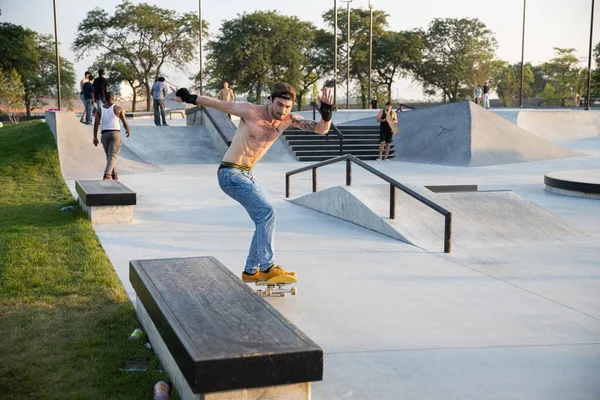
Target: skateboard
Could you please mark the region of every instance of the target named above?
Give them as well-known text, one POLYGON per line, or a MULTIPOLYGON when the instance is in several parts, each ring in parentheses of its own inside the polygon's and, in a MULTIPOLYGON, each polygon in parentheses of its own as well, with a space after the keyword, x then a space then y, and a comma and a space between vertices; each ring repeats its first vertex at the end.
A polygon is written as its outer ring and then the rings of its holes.
POLYGON ((284 297, 288 292, 292 295, 297 295, 297 288, 295 287, 285 288, 285 286, 297 283, 297 279, 292 276, 284 275, 280 275, 272 278, 266 281, 259 281, 255 282, 255 286, 266 286, 265 290, 260 289, 255 292, 262 297, 284 297))
POLYGON ((386 120, 388 123, 393 133, 394 134, 398 134, 399 130, 398 132, 397 122, 396 124, 393 120, 392 111, 390 111, 386 116, 386 120))

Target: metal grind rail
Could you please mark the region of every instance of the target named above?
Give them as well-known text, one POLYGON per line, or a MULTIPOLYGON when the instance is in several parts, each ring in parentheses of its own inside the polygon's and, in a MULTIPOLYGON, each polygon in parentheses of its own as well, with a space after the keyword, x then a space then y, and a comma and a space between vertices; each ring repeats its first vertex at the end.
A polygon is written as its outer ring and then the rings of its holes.
POLYGON ((287 172, 286 175, 286 198, 290 197, 290 176, 307 171, 312 169, 312 192, 317 192, 317 168, 346 160, 346 185, 351 187, 352 179, 352 162, 353 162, 390 184, 390 219, 396 219, 396 188, 402 191, 445 217, 444 247, 444 253, 450 253, 451 249, 451 239, 452 231, 451 227, 452 221, 452 213, 430 200, 374 168, 351 154, 346 154, 328 160, 287 172))

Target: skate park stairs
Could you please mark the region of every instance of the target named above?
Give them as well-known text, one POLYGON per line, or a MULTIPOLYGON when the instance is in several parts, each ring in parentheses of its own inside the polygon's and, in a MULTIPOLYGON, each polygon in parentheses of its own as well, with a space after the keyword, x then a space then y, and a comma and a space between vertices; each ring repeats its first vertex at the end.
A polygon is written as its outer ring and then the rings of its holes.
POLYGON ((244 283, 214 257, 178 258, 130 261, 129 279, 137 295, 136 313, 155 351, 183 399, 292 399, 308 400, 311 396, 311 382, 323 380, 323 350, 244 283))
MULTIPOLYGON (((323 161, 340 155, 340 143, 342 146, 342 154, 351 154, 362 160, 374 160, 378 158, 379 140, 379 125, 357 125, 349 123, 336 125, 342 135, 337 135, 330 133, 327 135, 319 135, 298 129, 288 129, 282 134, 287 146, 298 161, 310 161, 314 162, 323 161)), ((393 143, 390 148, 389 159, 394 158, 395 154, 393 143)))

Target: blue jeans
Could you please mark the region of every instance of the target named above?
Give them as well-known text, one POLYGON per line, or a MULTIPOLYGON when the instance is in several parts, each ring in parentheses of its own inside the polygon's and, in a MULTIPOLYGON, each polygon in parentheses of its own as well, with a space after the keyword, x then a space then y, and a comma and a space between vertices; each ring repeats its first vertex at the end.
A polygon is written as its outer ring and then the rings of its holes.
POLYGON ((165 100, 161 99, 153 99, 153 105, 154 119, 155 125, 160 126, 161 124, 161 116, 162 118, 162 124, 166 126, 167 124, 166 119, 165 104, 165 100))
POLYGON ((92 122, 92 116, 93 100, 91 99, 85 99, 85 121, 87 124, 91 124, 92 122))
POLYGON ((274 254, 273 247, 275 223, 275 210, 269 200, 267 192, 256 180, 251 171, 245 171, 235 168, 224 168, 218 170, 218 179, 221 189, 229 196, 238 202, 245 208, 255 225, 255 231, 251 242, 249 254, 246 261, 245 271, 250 274, 254 274, 257 270, 266 271, 274 262, 274 254))
POLYGON ((101 99, 97 97, 95 101, 96 107, 98 109, 100 109, 104 103, 104 99, 101 99))

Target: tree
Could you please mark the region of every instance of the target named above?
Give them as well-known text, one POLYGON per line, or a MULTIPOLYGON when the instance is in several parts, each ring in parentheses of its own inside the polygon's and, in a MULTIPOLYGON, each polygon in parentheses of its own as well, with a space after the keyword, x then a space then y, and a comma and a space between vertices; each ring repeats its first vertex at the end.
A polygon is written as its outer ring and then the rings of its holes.
POLYGON ((586 70, 582 68, 578 68, 579 60, 573 53, 577 50, 572 48, 553 48, 558 55, 546 63, 542 64, 542 70, 547 81, 554 90, 554 99, 569 99, 564 105, 573 105, 577 97, 584 94, 585 88, 586 70))
POLYGON ((478 81, 487 80, 493 76, 493 72, 500 64, 495 61, 494 55, 497 44, 492 32, 479 19, 455 19, 451 18, 445 19, 436 18, 432 21, 424 35, 426 46, 423 56, 423 61, 414 71, 416 79, 423 85, 425 94, 430 95, 441 94, 444 99, 452 102, 470 98, 474 87, 478 81))
POLYGON ((18 74, 23 77, 35 72, 39 59, 39 55, 36 48, 36 32, 18 25, 7 23, 0 23, 0 56, 0 67, 5 71, 9 71, 14 68, 18 74))
MULTIPOLYGON (((516 100, 520 97, 521 77, 521 65, 520 63, 512 65, 505 63, 495 78, 498 94, 504 106, 508 107, 516 105, 516 100)), ((524 86, 523 84, 524 97, 531 97, 533 92, 532 88, 530 86, 534 81, 534 75, 530 64, 526 64, 524 70, 524 86)))
POLYGON ((20 111, 23 105, 24 88, 19 75, 15 68, 6 73, 0 68, 0 101, 6 106, 7 112, 12 123, 18 123, 20 118, 20 111))
POLYGON ((421 32, 417 31, 404 31, 400 32, 385 32, 374 42, 373 55, 374 53, 373 68, 377 75, 375 80, 377 85, 385 85, 387 89, 387 100, 392 101, 392 85, 397 76, 406 77, 418 68, 421 62, 422 52, 425 46, 421 32))
MULTIPOLYGON (((359 96, 361 97, 362 107, 366 109, 368 100, 371 95, 368 91, 369 53, 370 19, 370 11, 366 9, 352 8, 350 12, 350 79, 358 80, 359 88, 359 96)), ((338 9, 338 46, 338 65, 340 82, 344 82, 348 85, 346 73, 341 73, 341 71, 347 71, 347 51, 348 32, 347 11, 343 9, 338 9)), ((374 42, 373 61, 377 60, 375 49, 378 38, 382 37, 386 31, 387 21, 388 14, 380 10, 373 10, 373 34, 374 42)), ((331 30, 335 25, 333 8, 322 14, 323 19, 331 30)))
MULTIPOLYGON (((224 21, 219 34, 215 39, 208 42, 207 70, 210 88, 217 89, 221 87, 222 82, 227 81, 241 93, 249 93, 249 98, 256 99, 256 103, 261 103, 264 92, 273 84, 280 81, 285 81, 298 88, 304 93, 306 84, 310 88, 314 78, 311 74, 316 74, 316 70, 311 64, 311 56, 318 60, 318 49, 313 49, 316 29, 311 23, 301 21, 296 17, 284 16, 275 11, 257 11, 250 14, 245 13, 232 20, 224 21)), ((299 95, 300 102, 303 96, 299 95)))
MULTIPOLYGON (((57 84, 56 63, 56 54, 54 40, 51 35, 36 34, 35 39, 36 45, 36 49, 39 59, 37 67, 24 83, 25 91, 25 104, 28 117, 32 108, 40 108, 46 105, 45 98, 58 98, 57 84)), ((74 88, 76 84, 75 72, 73 64, 67 59, 60 57, 61 100, 64 100, 68 109, 72 109, 72 101, 75 95, 74 88)))
MULTIPOLYGON (((128 1, 124 1, 116 7, 115 15, 109 16, 107 12, 99 8, 90 11, 78 27, 78 35, 72 46, 79 59, 93 50, 101 50, 102 52, 98 59, 106 57, 115 62, 130 69, 135 77, 143 86, 146 93, 150 93, 152 84, 161 74, 162 69, 167 63, 180 69, 195 57, 199 26, 198 16, 194 13, 178 14, 174 11, 164 9, 144 3, 134 5, 128 1)), ((147 95, 146 102, 147 111, 151 109, 151 97, 147 95)), ((203 35, 207 33, 208 25, 202 20, 203 35)))
MULTIPOLYGON (((56 82, 56 57, 54 41, 50 35, 42 35, 34 31, 15 25, 3 22, 0 26, 0 67, 6 71, 13 69, 19 74, 24 90, 24 101, 27 116, 31 116, 31 109, 43 106, 45 97, 57 97, 56 82)), ((73 94, 73 90, 75 83, 75 73, 72 63, 61 57, 61 92, 65 94, 65 98, 70 107, 73 94)))

